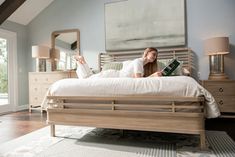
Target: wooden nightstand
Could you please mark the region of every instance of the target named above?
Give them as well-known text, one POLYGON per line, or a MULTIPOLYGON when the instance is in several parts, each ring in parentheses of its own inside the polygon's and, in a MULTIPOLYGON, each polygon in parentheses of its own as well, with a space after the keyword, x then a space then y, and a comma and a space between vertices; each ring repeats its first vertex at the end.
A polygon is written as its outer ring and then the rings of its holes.
POLYGON ((214 97, 219 106, 219 108, 222 114, 222 117, 230 117, 230 116, 226 115, 229 113, 233 113, 234 115, 232 117, 235 118, 235 84, 235 80, 203 80, 202 82, 202 86, 204 86, 214 97))
POLYGON ((53 72, 29 72, 29 112, 31 112, 33 110, 39 110, 42 112, 43 110, 41 106, 41 104, 50 85, 59 80, 66 78, 76 78, 77 76, 75 71, 57 71, 53 72))

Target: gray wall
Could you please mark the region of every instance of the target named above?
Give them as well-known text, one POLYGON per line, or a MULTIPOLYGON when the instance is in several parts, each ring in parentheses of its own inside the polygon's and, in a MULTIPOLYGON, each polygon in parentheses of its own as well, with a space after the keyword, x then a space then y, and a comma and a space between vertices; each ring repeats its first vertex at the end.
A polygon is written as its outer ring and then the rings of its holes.
POLYGON ((233 68, 235 67, 235 22, 234 18, 235 12, 235 0, 187 0, 187 16, 188 38, 188 47, 191 47, 196 54, 199 62, 198 61, 199 72, 201 76, 201 79, 208 79, 209 68, 208 57, 203 52, 203 40, 211 37, 220 36, 228 36, 230 40, 230 54, 225 56, 225 71, 231 79, 235 79, 235 73, 233 68))
POLYGON ((17 54, 18 70, 17 68, 18 76, 18 94, 19 92, 18 99, 18 104, 15 104, 19 106, 28 104, 28 63, 28 58, 24 57, 27 56, 29 52, 28 49, 28 44, 27 27, 23 25, 8 21, 5 21, 0 27, 0 28, 14 32, 17 34, 17 54))
MULTIPOLYGON (((81 51, 91 67, 97 69, 97 54, 100 52, 105 51, 105 42, 104 19, 104 2, 109 2, 112 0, 55 0, 53 3, 28 25, 29 33, 29 40, 31 45, 36 44, 50 44, 50 33, 55 30, 74 28, 80 29, 81 33, 81 51)), ((235 12, 235 0, 186 0, 187 13, 187 39, 188 47, 192 48, 196 56, 200 78, 204 80, 208 78, 209 69, 208 56, 204 55, 203 50, 203 40, 215 36, 229 36, 231 47, 231 53, 225 57, 225 70, 231 79, 235 79, 235 75, 232 67, 235 67, 235 47, 234 49, 235 41, 235 22, 234 18, 235 12)))

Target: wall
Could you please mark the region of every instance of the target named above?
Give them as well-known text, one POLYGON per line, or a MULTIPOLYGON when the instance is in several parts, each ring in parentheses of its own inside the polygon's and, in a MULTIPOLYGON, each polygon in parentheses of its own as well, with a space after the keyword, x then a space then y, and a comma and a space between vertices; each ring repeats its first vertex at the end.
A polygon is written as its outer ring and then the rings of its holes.
POLYGON ((17 107, 28 104, 28 62, 27 64, 28 59, 24 56, 27 56, 29 52, 28 49, 28 41, 27 30, 26 26, 12 22, 8 21, 5 21, 0 27, 1 28, 9 31, 14 32, 17 34, 17 55, 18 69, 17 68, 18 75, 18 102, 17 107))
POLYGON ((207 79, 209 72, 209 64, 208 62, 209 58, 203 52, 203 40, 207 39, 211 37, 220 36, 228 36, 230 40, 230 51, 231 53, 225 56, 225 71, 227 75, 228 73, 230 79, 235 79, 235 73, 233 67, 235 67, 235 22, 234 18, 235 12, 235 0, 187 0, 187 16, 188 38, 188 46, 191 47, 196 54, 198 59, 199 71, 202 79, 207 79))
MULTIPOLYGON (((56 0, 28 25, 29 35, 29 45, 38 44, 50 44, 50 33, 53 31, 63 29, 78 28, 81 32, 81 50, 91 67, 97 69, 97 56, 99 52, 105 51, 105 42, 104 19, 104 3, 112 1, 110 0, 67 0, 69 1, 61 0, 56 0)), ((187 34, 187 46, 192 48, 192 49, 196 55, 197 64, 201 80, 202 79, 207 79, 209 70, 208 56, 205 56, 203 52, 203 40, 215 36, 229 36, 231 47, 231 53, 225 57, 225 71, 229 76, 230 78, 235 79, 235 74, 232 67, 235 67, 235 21, 233 16, 235 15, 235 0, 186 0, 186 8, 187 34)), ((33 65, 32 59, 30 59, 30 64, 33 65)), ((33 71, 31 67, 30 71, 33 71)))

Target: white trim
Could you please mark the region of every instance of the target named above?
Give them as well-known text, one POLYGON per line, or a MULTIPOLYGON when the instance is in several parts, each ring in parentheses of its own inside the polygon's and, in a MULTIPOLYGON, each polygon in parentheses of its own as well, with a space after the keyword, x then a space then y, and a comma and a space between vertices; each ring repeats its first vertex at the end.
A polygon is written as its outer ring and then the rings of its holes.
POLYGON ((15 111, 28 110, 29 109, 29 105, 27 104, 24 105, 16 106, 15 111))
POLYGON ((18 75, 17 70, 18 72, 17 65, 17 35, 15 32, 7 31, 9 30, 0 29, 0 35, 8 40, 8 43, 13 45, 8 45, 7 50, 8 48, 8 75, 8 80, 9 80, 8 84, 9 94, 8 92, 10 104, 8 105, 2 105, 0 106, 1 112, 4 112, 15 111, 17 107, 18 101, 18 75))

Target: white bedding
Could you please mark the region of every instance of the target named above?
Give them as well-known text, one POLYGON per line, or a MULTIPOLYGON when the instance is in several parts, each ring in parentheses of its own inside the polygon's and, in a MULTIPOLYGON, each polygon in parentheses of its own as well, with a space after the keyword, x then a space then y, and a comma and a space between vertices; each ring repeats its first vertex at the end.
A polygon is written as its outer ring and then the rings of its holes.
POLYGON ((105 78, 71 79, 66 79, 60 80, 54 83, 50 88, 47 95, 54 96, 115 96, 119 95, 148 94, 159 96, 182 96, 191 97, 204 96, 206 100, 207 117, 210 118, 218 117, 220 114, 219 110, 214 98, 209 92, 196 82, 193 78, 185 76, 175 76, 173 77, 159 77, 137 78, 105 78))

